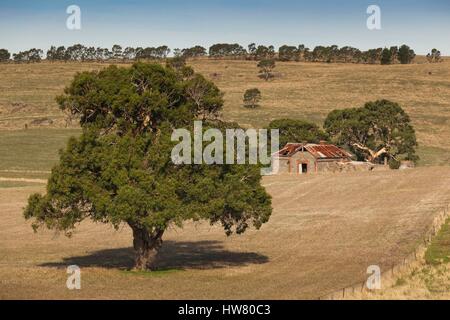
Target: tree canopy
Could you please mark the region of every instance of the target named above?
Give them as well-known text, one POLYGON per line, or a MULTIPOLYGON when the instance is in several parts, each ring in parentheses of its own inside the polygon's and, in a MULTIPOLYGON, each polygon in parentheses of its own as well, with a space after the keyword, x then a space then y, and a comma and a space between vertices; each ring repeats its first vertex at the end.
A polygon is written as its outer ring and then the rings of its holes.
POLYGON ((392 54, 390 49, 384 48, 382 52, 381 61, 379 62, 383 65, 388 65, 392 63, 392 54))
POLYGON ((288 142, 295 143, 307 142, 312 143, 317 143, 328 140, 328 135, 320 128, 315 124, 304 120, 284 119, 278 119, 273 121, 269 124, 268 129, 279 129, 280 146, 285 146, 288 142))
MULTIPOLYGON (((71 235, 77 224, 86 219, 110 224, 116 228, 126 223, 133 231, 133 245, 136 253, 135 268, 143 270, 154 268, 155 257, 161 245, 164 232, 170 226, 182 227, 184 220, 206 220, 213 224, 220 223, 226 234, 243 233, 251 226, 258 228, 269 219, 271 212, 271 199, 260 183, 261 178, 259 167, 255 165, 175 165, 171 159, 171 151, 176 143, 170 138, 174 128, 185 128, 192 132, 192 123, 198 114, 198 108, 186 89, 189 83, 172 68, 154 64, 136 63, 130 68, 109 67, 101 71, 85 72, 77 74, 65 93, 57 99, 60 107, 67 112, 77 116, 83 129, 81 137, 71 138, 65 150, 61 151, 59 164, 53 168, 45 195, 35 194, 30 197, 24 215, 26 219, 32 219, 35 230, 41 226, 61 231, 71 235)), ((210 98, 215 95, 218 102, 221 98, 219 90, 207 91, 210 98)), ((222 129, 230 125, 222 122, 222 129)))
POLYGON ((274 59, 265 59, 258 62, 257 66, 259 69, 259 71, 260 77, 267 81, 274 77, 273 73, 272 72, 276 65, 276 64, 274 59))
POLYGON ((245 91, 243 99, 244 107, 249 108, 255 108, 259 107, 259 103, 262 97, 261 96, 261 92, 259 89, 255 88, 250 88, 252 89, 248 89, 245 91))
POLYGON ((278 59, 281 61, 300 61, 301 49, 294 46, 293 46, 284 45, 279 48, 278 53, 278 59))
POLYGON ((4 49, 0 49, 0 62, 5 62, 9 60, 11 55, 8 50, 4 49))
POLYGON ((209 57, 214 58, 233 57, 237 58, 245 56, 247 52, 243 47, 236 43, 232 44, 220 43, 219 44, 215 44, 210 47, 209 50, 209 57))
POLYGON ((430 63, 434 63, 441 62, 442 60, 441 56, 441 52, 438 49, 434 48, 433 48, 430 53, 427 54, 427 59, 430 63))
POLYGON ((190 48, 186 48, 181 50, 181 55, 186 58, 193 58, 205 56, 207 55, 207 52, 205 48, 201 46, 198 45, 190 48))
POLYGON ((204 120, 211 116, 211 117, 216 118, 222 108, 223 104, 223 95, 217 87, 210 81, 209 81, 203 76, 199 74, 193 74, 192 76, 187 78, 184 86, 186 94, 195 105, 195 114, 202 117, 203 121, 204 120))
POLYGON ((406 45, 403 45, 399 48, 398 53, 398 60, 399 60, 401 64, 408 64, 412 62, 416 56, 415 52, 410 47, 406 45))
POLYGON ((327 117, 324 124, 325 129, 335 143, 348 147, 357 155, 359 159, 374 162, 382 162, 382 156, 387 156, 392 161, 397 162, 402 159, 414 161, 418 159, 415 152, 417 146, 417 142, 415 132, 409 117, 399 104, 386 100, 380 100, 373 102, 369 102, 360 108, 354 108, 332 111, 327 117))
POLYGON ((41 49, 32 48, 32 49, 24 51, 23 51, 13 54, 13 60, 16 62, 24 62, 28 63, 33 62, 40 62, 42 58, 43 52, 41 49))

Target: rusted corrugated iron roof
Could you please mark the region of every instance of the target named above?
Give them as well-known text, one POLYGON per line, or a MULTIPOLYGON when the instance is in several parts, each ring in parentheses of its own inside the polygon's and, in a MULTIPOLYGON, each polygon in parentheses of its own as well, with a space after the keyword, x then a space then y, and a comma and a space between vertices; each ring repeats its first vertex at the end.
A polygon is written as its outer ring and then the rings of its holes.
POLYGON ((328 144, 307 144, 306 146, 305 144, 305 149, 313 155, 314 157, 319 158, 335 159, 338 158, 338 159, 343 158, 350 158, 351 154, 340 148, 334 145, 328 144))
POLYGON ((289 157, 291 156, 302 149, 304 145, 305 144, 297 143, 288 143, 287 145, 275 154, 276 156, 289 157))
POLYGON ((350 153, 334 145, 330 144, 316 144, 288 143, 286 146, 273 155, 281 157, 290 157, 296 153, 300 151, 306 151, 310 153, 314 157, 318 159, 340 159, 344 158, 347 159, 353 157, 350 153))

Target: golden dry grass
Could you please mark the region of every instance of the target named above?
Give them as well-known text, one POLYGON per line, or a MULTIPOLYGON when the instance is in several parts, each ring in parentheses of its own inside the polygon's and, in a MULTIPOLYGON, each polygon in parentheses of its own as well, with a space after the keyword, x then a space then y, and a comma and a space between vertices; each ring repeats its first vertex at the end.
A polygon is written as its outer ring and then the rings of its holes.
POLYGON ((399 262, 416 247, 437 212, 450 202, 450 168, 440 167, 411 170, 323 175, 306 177, 282 176, 265 178, 264 184, 273 196, 274 211, 270 221, 259 231, 251 231, 241 236, 225 237, 221 228, 202 223, 187 223, 184 229, 171 229, 164 237, 165 241, 158 265, 163 271, 152 274, 136 274, 124 271, 132 264, 131 236, 127 227, 115 232, 109 227, 88 222, 82 223, 74 237, 70 239, 45 231, 34 234, 29 224, 22 219, 21 211, 30 192, 43 191, 44 187, 0 188, 0 298, 54 299, 107 298, 165 299, 170 298, 205 299, 209 298, 228 299, 283 299, 316 298, 366 278, 366 268, 375 263, 383 270, 399 262), (82 268, 82 290, 70 291, 65 286, 67 265, 76 264, 82 268))
POLYGON ((238 61, 217 61, 203 60, 191 62, 195 69, 213 79, 225 93, 226 104, 223 117, 250 126, 262 126, 275 119, 284 117, 291 118, 304 118, 321 123, 329 112, 335 109, 362 106, 365 102, 380 99, 388 99, 400 103, 411 116, 418 133, 419 143, 428 146, 450 148, 450 74, 450 62, 435 64, 394 65, 390 66, 344 64, 278 63, 276 69, 279 77, 267 83, 257 77, 256 62, 238 61), (248 110, 242 107, 242 98, 244 90, 257 86, 262 92, 263 99, 261 108, 256 110, 248 110))
MULTIPOLYGON (((251 61, 218 60, 200 59, 189 62, 196 70, 214 81, 225 94, 225 106, 223 112, 223 119, 236 121, 245 126, 262 127, 277 118, 304 118, 320 124, 332 109, 361 106, 368 101, 379 99, 389 99, 400 103, 410 115, 416 128, 419 142, 421 146, 420 153, 425 159, 424 164, 449 164, 450 136, 450 60, 436 64, 422 63, 418 64, 385 66, 375 65, 309 63, 299 63, 293 62, 277 63, 275 80, 267 82, 258 78, 256 62, 251 61), (242 104, 244 90, 257 86, 262 92, 262 107, 255 110, 245 109, 242 104)), ((37 64, 0 64, 0 129, 12 129, 23 128, 27 123, 30 127, 43 126, 31 123, 33 120, 52 119, 53 125, 43 124, 52 127, 65 127, 64 117, 57 107, 54 99, 71 80, 76 72, 103 68, 107 64, 99 63, 50 63, 45 62, 37 64)))
POLYGON ((26 123, 31 127, 38 127, 31 122, 45 118, 52 119, 53 124, 44 124, 44 126, 55 127, 65 127, 65 116, 58 108, 55 101, 55 97, 63 93, 64 87, 68 85, 77 72, 94 70, 98 70, 107 66, 106 64, 98 63, 50 63, 45 62, 33 64, 0 64, 0 129, 23 129, 26 123))
MULTIPOLYGON (((57 237, 50 231, 33 234, 30 225, 23 220, 21 212, 30 193, 45 190, 41 180, 47 177, 64 139, 78 131, 55 129, 65 127, 64 117, 53 100, 79 71, 101 69, 106 64, 66 63, 19 64, 0 64, 0 298, 190 298, 194 299, 219 298, 229 299, 250 298, 315 298, 364 279, 367 266, 373 263, 388 268, 404 257, 416 246, 438 209, 450 202, 450 168, 425 168, 404 172, 380 172, 309 177, 303 180, 293 177, 274 177, 265 179, 265 185, 274 198, 274 212, 270 222, 259 231, 251 231, 240 237, 226 238, 220 228, 203 224, 187 224, 183 230, 169 230, 159 264, 164 271, 148 275, 124 272, 130 266, 132 257, 130 232, 126 227, 117 232, 106 226, 83 222, 74 238, 57 237), (65 266, 76 263, 82 267, 82 291, 68 291, 65 286, 65 266), (50 118, 53 124, 32 125, 32 120, 50 118), (21 130, 27 123, 30 128, 45 126, 49 129, 21 130)), ((194 68, 214 81, 225 94, 224 118, 249 126, 261 127, 277 117, 302 118, 321 123, 331 109, 361 106, 366 101, 384 98, 399 102, 411 116, 417 131, 423 164, 450 164, 450 63, 382 66, 335 64, 278 63, 276 79, 267 83, 257 77, 256 61, 220 61, 203 59, 189 62, 194 68), (262 107, 255 110, 242 108, 242 97, 245 90, 257 86, 263 93, 262 107)), ((448 288, 448 271, 439 269, 419 269, 406 283, 375 294, 373 298, 446 298, 441 288, 448 288)))
POLYGON ((397 279, 396 283, 386 288, 379 290, 363 293, 365 294, 353 296, 352 299, 377 300, 450 300, 450 263, 433 266, 423 263, 423 264, 415 268, 409 273, 397 279))

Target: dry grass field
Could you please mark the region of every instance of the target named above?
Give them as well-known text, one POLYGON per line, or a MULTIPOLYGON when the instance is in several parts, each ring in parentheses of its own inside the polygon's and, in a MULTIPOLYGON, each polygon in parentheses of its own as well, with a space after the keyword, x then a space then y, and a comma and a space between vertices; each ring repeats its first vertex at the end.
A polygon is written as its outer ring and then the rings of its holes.
MULTIPOLYGON (((189 62, 199 72, 213 80, 225 94, 225 106, 223 112, 223 118, 236 121, 245 126, 261 127, 267 124, 274 119, 284 117, 306 119, 321 124, 328 112, 334 109, 359 106, 368 101, 384 98, 399 102, 411 116, 417 132, 423 164, 450 164, 450 98, 450 60, 437 64, 420 63, 409 65, 394 65, 390 66, 370 65, 279 62, 275 70, 277 76, 275 80, 267 82, 258 78, 256 62, 249 61, 217 60, 200 59, 189 62), (262 92, 262 107, 255 110, 245 109, 242 104, 244 90, 257 86, 262 92)), ((27 124, 31 127, 65 127, 64 115, 58 110, 54 99, 70 81, 76 72, 103 68, 107 65, 103 63, 41 63, 37 64, 0 64, 0 129, 12 129, 23 128, 27 124)))
MULTIPOLYGON (((270 221, 259 231, 251 231, 242 236, 226 237, 220 228, 203 223, 188 223, 184 229, 172 229, 167 232, 159 263, 160 270, 152 273, 136 273, 128 271, 132 263, 131 234, 127 227, 115 232, 108 226, 83 222, 71 240, 48 231, 33 234, 30 223, 23 221, 22 210, 30 193, 45 191, 45 181, 58 158, 58 150, 64 146, 69 136, 76 135, 81 131, 74 124, 67 129, 64 115, 58 110, 54 99, 70 81, 76 72, 104 68, 106 63, 74 63, 0 64, 0 298, 69 298, 170 298, 279 299, 316 298, 366 278, 366 268, 377 263, 383 270, 399 262, 417 246, 436 213, 450 202, 450 67, 450 63, 381 66, 341 64, 277 63, 276 80, 265 82, 257 77, 256 62, 205 60, 190 61, 195 69, 214 81, 225 94, 225 105, 222 117, 249 127, 262 127, 274 119, 284 117, 306 119, 320 124, 332 109, 360 106, 367 101, 384 98, 399 102, 411 116, 416 129, 420 145, 421 167, 410 171, 395 171, 297 177, 266 177, 264 183, 273 197, 274 211, 270 221), (82 269, 82 291, 66 290, 66 266, 77 263, 82 269), (245 89, 259 87, 263 97, 261 108, 250 110, 242 107, 242 97, 245 89)), ((448 298, 449 278, 448 263, 437 267, 426 266, 400 280, 398 285, 366 298, 448 298)))
POLYGON ((352 298, 355 299, 380 300, 423 300, 427 299, 434 300, 450 300, 450 268, 449 264, 444 264, 436 266, 432 266, 425 264, 416 268, 410 273, 402 277, 398 278, 395 284, 378 292, 373 292, 367 293, 362 296, 352 298))
POLYGON ((437 234, 430 243, 426 252, 424 259, 417 264, 413 265, 410 271, 397 276, 396 281, 392 284, 377 291, 365 292, 361 294, 351 295, 351 299, 400 299, 404 300, 409 299, 435 299, 450 300, 450 219, 449 217, 437 234))
POLYGON ((441 167, 410 170, 310 176, 302 179, 291 176, 265 177, 264 184, 273 196, 274 210, 271 220, 258 231, 253 230, 244 235, 227 238, 219 227, 210 226, 206 223, 187 224, 184 229, 171 229, 165 236, 165 241, 159 259, 159 271, 152 273, 135 273, 127 271, 132 265, 131 234, 126 226, 118 232, 105 225, 83 223, 71 239, 46 231, 34 234, 29 224, 22 219, 21 212, 27 197, 32 192, 44 190, 43 186, 8 186, 0 188, 0 210, 2 217, 0 225, 0 298, 70 298, 147 298, 230 299, 261 298, 280 299, 316 298, 366 278, 367 266, 375 264, 386 269, 399 262, 418 245, 437 212, 450 202, 450 168, 441 167), (70 291, 65 286, 67 265, 78 264, 82 270, 82 290, 70 291))

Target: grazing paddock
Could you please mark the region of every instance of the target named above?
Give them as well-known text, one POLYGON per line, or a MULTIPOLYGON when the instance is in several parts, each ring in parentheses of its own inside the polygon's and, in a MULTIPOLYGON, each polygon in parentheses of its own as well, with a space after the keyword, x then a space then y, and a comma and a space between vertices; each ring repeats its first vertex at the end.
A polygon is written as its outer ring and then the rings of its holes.
MULTIPOLYGON (((58 149, 64 147, 69 137, 81 133, 76 123, 67 124, 54 99, 71 80, 76 72, 99 69, 108 66, 102 63, 72 63, 0 64, 0 299, 11 298, 47 299, 110 298, 162 299, 167 298, 212 299, 277 299, 316 298, 365 279, 367 266, 377 264, 384 270, 399 262, 417 246, 437 212, 450 202, 450 60, 437 64, 394 65, 390 66, 310 63, 277 63, 275 80, 266 82, 257 77, 256 61, 198 60, 188 61, 196 70, 215 82, 224 93, 225 104, 222 117, 248 127, 262 127, 277 118, 288 117, 308 120, 321 124, 329 111, 338 108, 361 106, 364 102, 383 98, 399 102, 412 118, 420 145, 418 151, 421 168, 405 171, 371 172, 301 177, 289 176, 265 177, 264 184, 273 197, 273 215, 260 231, 252 230, 241 236, 226 237, 220 228, 206 223, 186 223, 183 229, 172 228, 166 233, 156 273, 137 273, 129 270, 132 265, 131 232, 126 226, 117 231, 107 226, 84 221, 70 240, 45 229, 34 235, 29 223, 21 216, 28 197, 32 192, 45 192, 45 182, 53 165, 58 161, 58 149), (82 268, 82 290, 72 292, 66 288, 66 267, 73 263, 82 268), (261 107, 251 110, 244 108, 242 100, 245 90, 255 87, 262 91, 261 107)), ((433 297, 449 297, 441 293, 450 286, 442 278, 448 276, 448 264, 440 267, 427 267, 410 276, 405 286, 401 279, 398 285, 373 297, 430 297, 417 291, 423 284, 435 290, 433 297)))
MULTIPOLYGON (((200 59, 188 62, 197 71, 214 81, 224 94, 225 103, 222 115, 225 120, 236 121, 245 127, 261 127, 278 118, 304 119, 321 124, 331 110, 362 106, 365 102, 380 99, 388 99, 399 103, 411 117, 420 144, 419 153, 422 165, 449 165, 450 133, 450 60, 436 64, 420 63, 408 65, 393 65, 387 66, 375 65, 278 62, 275 70, 277 77, 272 81, 267 82, 258 78, 257 61, 248 61, 200 59), (243 106, 243 95, 246 90, 255 87, 262 92, 261 108, 249 109, 243 106)), ((29 128, 41 127, 64 128, 66 124, 64 115, 57 107, 55 97, 63 92, 63 88, 70 83, 76 72, 98 70, 107 66, 107 63, 53 63, 43 62, 36 64, 0 64, 0 129, 23 129, 27 124, 29 128)), ((417 62, 424 62, 418 57, 417 62)))
POLYGON ((34 234, 29 223, 23 220, 21 213, 30 192, 44 192, 44 185, 0 185, 0 298, 58 299, 99 298, 161 299, 170 298, 207 299, 312 299, 365 279, 367 266, 377 264, 383 270, 399 262, 418 245, 437 212, 450 203, 450 167, 431 167, 402 171, 371 172, 297 177, 293 176, 264 177, 264 184, 273 198, 273 216, 259 231, 252 230, 241 236, 226 237, 220 228, 206 223, 187 223, 183 229, 172 228, 165 234, 163 247, 158 261, 159 271, 151 273, 136 273, 128 270, 132 266, 131 233, 126 226, 117 231, 108 226, 83 221, 71 239, 44 230, 34 234), (71 291, 65 288, 67 265, 80 265, 82 272, 82 289, 71 291))
POLYGON ((25 177, 40 178, 47 177, 53 165, 57 164, 59 157, 58 151, 66 146, 68 138, 72 136, 78 136, 82 131, 78 129, 58 129, 38 128, 36 129, 22 130, 0 131, 0 177, 17 177, 15 178, 25 177))

